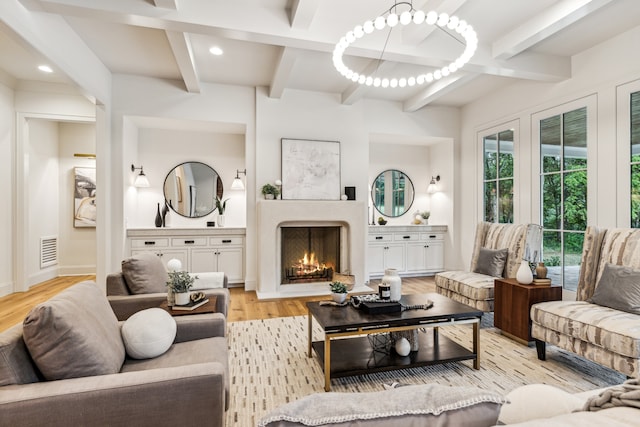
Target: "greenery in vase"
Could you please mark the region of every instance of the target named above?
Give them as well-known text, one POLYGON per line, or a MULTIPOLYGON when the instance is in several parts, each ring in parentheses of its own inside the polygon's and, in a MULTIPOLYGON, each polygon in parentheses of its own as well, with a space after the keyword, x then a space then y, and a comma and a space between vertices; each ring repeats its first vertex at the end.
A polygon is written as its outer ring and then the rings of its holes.
POLYGON ((224 213, 226 209, 226 202, 230 199, 226 199, 223 201, 217 196, 216 195, 215 202, 216 206, 213 212, 217 210, 220 215, 224 215, 224 213))
POLYGON ((263 185, 262 190, 261 189, 262 194, 266 196, 268 194, 273 194, 274 198, 277 198, 280 193, 279 189, 275 186, 271 184, 267 183, 268 184, 263 185))
POLYGON ((337 281, 330 283, 331 292, 334 293, 347 293, 347 286, 341 282, 337 281))
POLYGON ((420 215, 424 220, 428 220, 430 216, 430 211, 419 211, 418 215, 420 215))
POLYGON ((187 271, 172 271, 168 273, 169 275, 169 280, 166 285, 171 288, 174 293, 181 293, 188 292, 191 287, 192 287, 194 282, 198 277, 190 275, 187 271))

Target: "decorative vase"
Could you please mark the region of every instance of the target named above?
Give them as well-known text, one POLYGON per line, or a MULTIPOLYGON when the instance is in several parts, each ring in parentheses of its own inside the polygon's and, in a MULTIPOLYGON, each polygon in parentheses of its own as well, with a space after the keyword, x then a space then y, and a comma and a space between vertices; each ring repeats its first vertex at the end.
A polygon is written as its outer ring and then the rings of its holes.
POLYGON ((536 268, 536 278, 543 279, 547 277, 548 270, 546 266, 545 267, 544 262, 539 262, 536 268))
POLYGON ((516 276, 517 281, 522 284, 531 284, 533 281, 533 275, 529 264, 526 260, 522 260, 520 266, 517 271, 516 276))
POLYGON ((270 200, 274 200, 275 198, 274 194, 268 193, 264 195, 265 197, 265 199, 270 200))
POLYGON ((398 274, 397 269, 393 268, 385 269, 384 275, 381 280, 381 283, 390 286, 390 299, 393 301, 399 301, 402 295, 401 280, 400 276, 398 274))
POLYGON ((163 206, 161 214, 162 216, 162 227, 167 227, 167 215, 169 211, 169 208, 167 203, 165 199, 165 201, 164 206, 163 206))
POLYGON ((162 227, 163 222, 162 217, 160 211, 160 203, 158 203, 157 206, 157 211, 155 219, 155 226, 158 227, 162 227))
POLYGON ((402 337, 395 342, 395 346, 394 347, 397 354, 404 357, 405 356, 409 355, 409 354, 411 350, 411 346, 409 342, 406 338, 402 337))
POLYGON ((225 221, 225 215, 220 215, 220 213, 217 217, 217 221, 218 227, 224 227, 225 221))
POLYGON ((347 294, 345 293, 332 293, 332 297, 333 301, 340 304, 345 302, 347 294))
POLYGON ((175 304, 178 305, 185 305, 189 304, 190 300, 190 293, 188 292, 178 292, 174 293, 175 300, 175 304))

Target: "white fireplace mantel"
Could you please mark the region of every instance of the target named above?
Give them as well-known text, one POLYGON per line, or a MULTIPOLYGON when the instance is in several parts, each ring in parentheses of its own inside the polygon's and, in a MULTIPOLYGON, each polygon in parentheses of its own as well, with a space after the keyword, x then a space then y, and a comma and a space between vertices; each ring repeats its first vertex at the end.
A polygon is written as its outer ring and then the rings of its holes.
POLYGON ((365 259, 367 235, 367 210, 364 202, 354 201, 319 201, 297 200, 259 200, 257 204, 258 258, 258 285, 257 294, 260 299, 307 295, 323 295, 329 293, 329 288, 304 286, 305 285, 281 285, 280 268, 280 228, 283 224, 288 225, 295 223, 302 225, 327 224, 339 224, 343 226, 347 236, 347 265, 342 267, 343 271, 355 275, 356 292, 371 291, 364 285, 365 277, 365 259))

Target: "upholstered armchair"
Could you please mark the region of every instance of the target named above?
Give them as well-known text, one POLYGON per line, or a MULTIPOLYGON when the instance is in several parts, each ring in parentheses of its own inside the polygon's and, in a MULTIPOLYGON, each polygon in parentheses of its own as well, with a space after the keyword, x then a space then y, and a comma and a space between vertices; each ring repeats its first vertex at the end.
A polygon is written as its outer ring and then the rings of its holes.
POLYGON ((158 308, 142 311, 124 323, 117 320, 102 290, 93 282, 82 282, 67 289, 31 311, 24 322, 0 333, 0 425, 16 427, 51 426, 148 426, 170 425, 191 426, 223 426, 229 402, 229 383, 227 341, 225 337, 216 336, 209 314, 175 317, 158 308), (151 319, 142 317, 150 314, 157 316, 151 319))
POLYGON ((480 222, 477 226, 470 268, 468 271, 447 271, 436 274, 435 279, 437 292, 452 299, 486 312, 492 312, 494 301, 494 280, 501 277, 514 278, 522 260, 527 259, 532 261, 538 257, 541 252, 542 228, 535 224, 504 224, 480 222))
MULTIPOLYGON (((122 261, 122 271, 109 274, 106 279, 107 297, 118 320, 125 320, 133 314, 143 309, 157 307, 168 298, 166 284, 169 279, 167 270, 160 259, 154 253, 141 253, 126 259, 122 261)), ((209 297, 215 296, 217 313, 224 321, 222 327, 226 327, 226 319, 230 297, 228 287, 228 280, 224 273, 204 273, 196 275, 200 278, 194 283, 193 290, 201 290, 209 297)), ((220 336, 224 336, 224 331, 220 336)))

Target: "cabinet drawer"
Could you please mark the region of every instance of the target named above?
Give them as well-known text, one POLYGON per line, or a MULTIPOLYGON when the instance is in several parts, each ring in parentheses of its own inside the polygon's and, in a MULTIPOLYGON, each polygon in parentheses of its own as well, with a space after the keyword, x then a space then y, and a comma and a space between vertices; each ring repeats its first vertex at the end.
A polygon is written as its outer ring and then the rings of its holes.
POLYGON ((172 238, 171 241, 172 246, 179 247, 204 246, 208 245, 207 244, 207 237, 185 237, 183 238, 172 238))
POLYGON ((393 240, 393 235, 391 234, 369 234, 368 238, 370 242, 388 242, 393 240))
POLYGON ((131 239, 131 248, 165 248, 169 246, 169 239, 163 238, 160 239, 156 238, 152 238, 148 239, 131 239))
POLYGON ((421 236, 421 240, 426 241, 439 241, 443 240, 443 234, 441 233, 422 233, 421 236))
POLYGON ((243 237, 233 236, 227 237, 210 237, 209 241, 209 245, 215 246, 226 245, 243 245, 244 241, 243 237))
POLYGON ((420 233, 415 233, 409 232, 407 233, 398 233, 394 234, 394 240, 397 241, 416 241, 420 239, 420 233))

